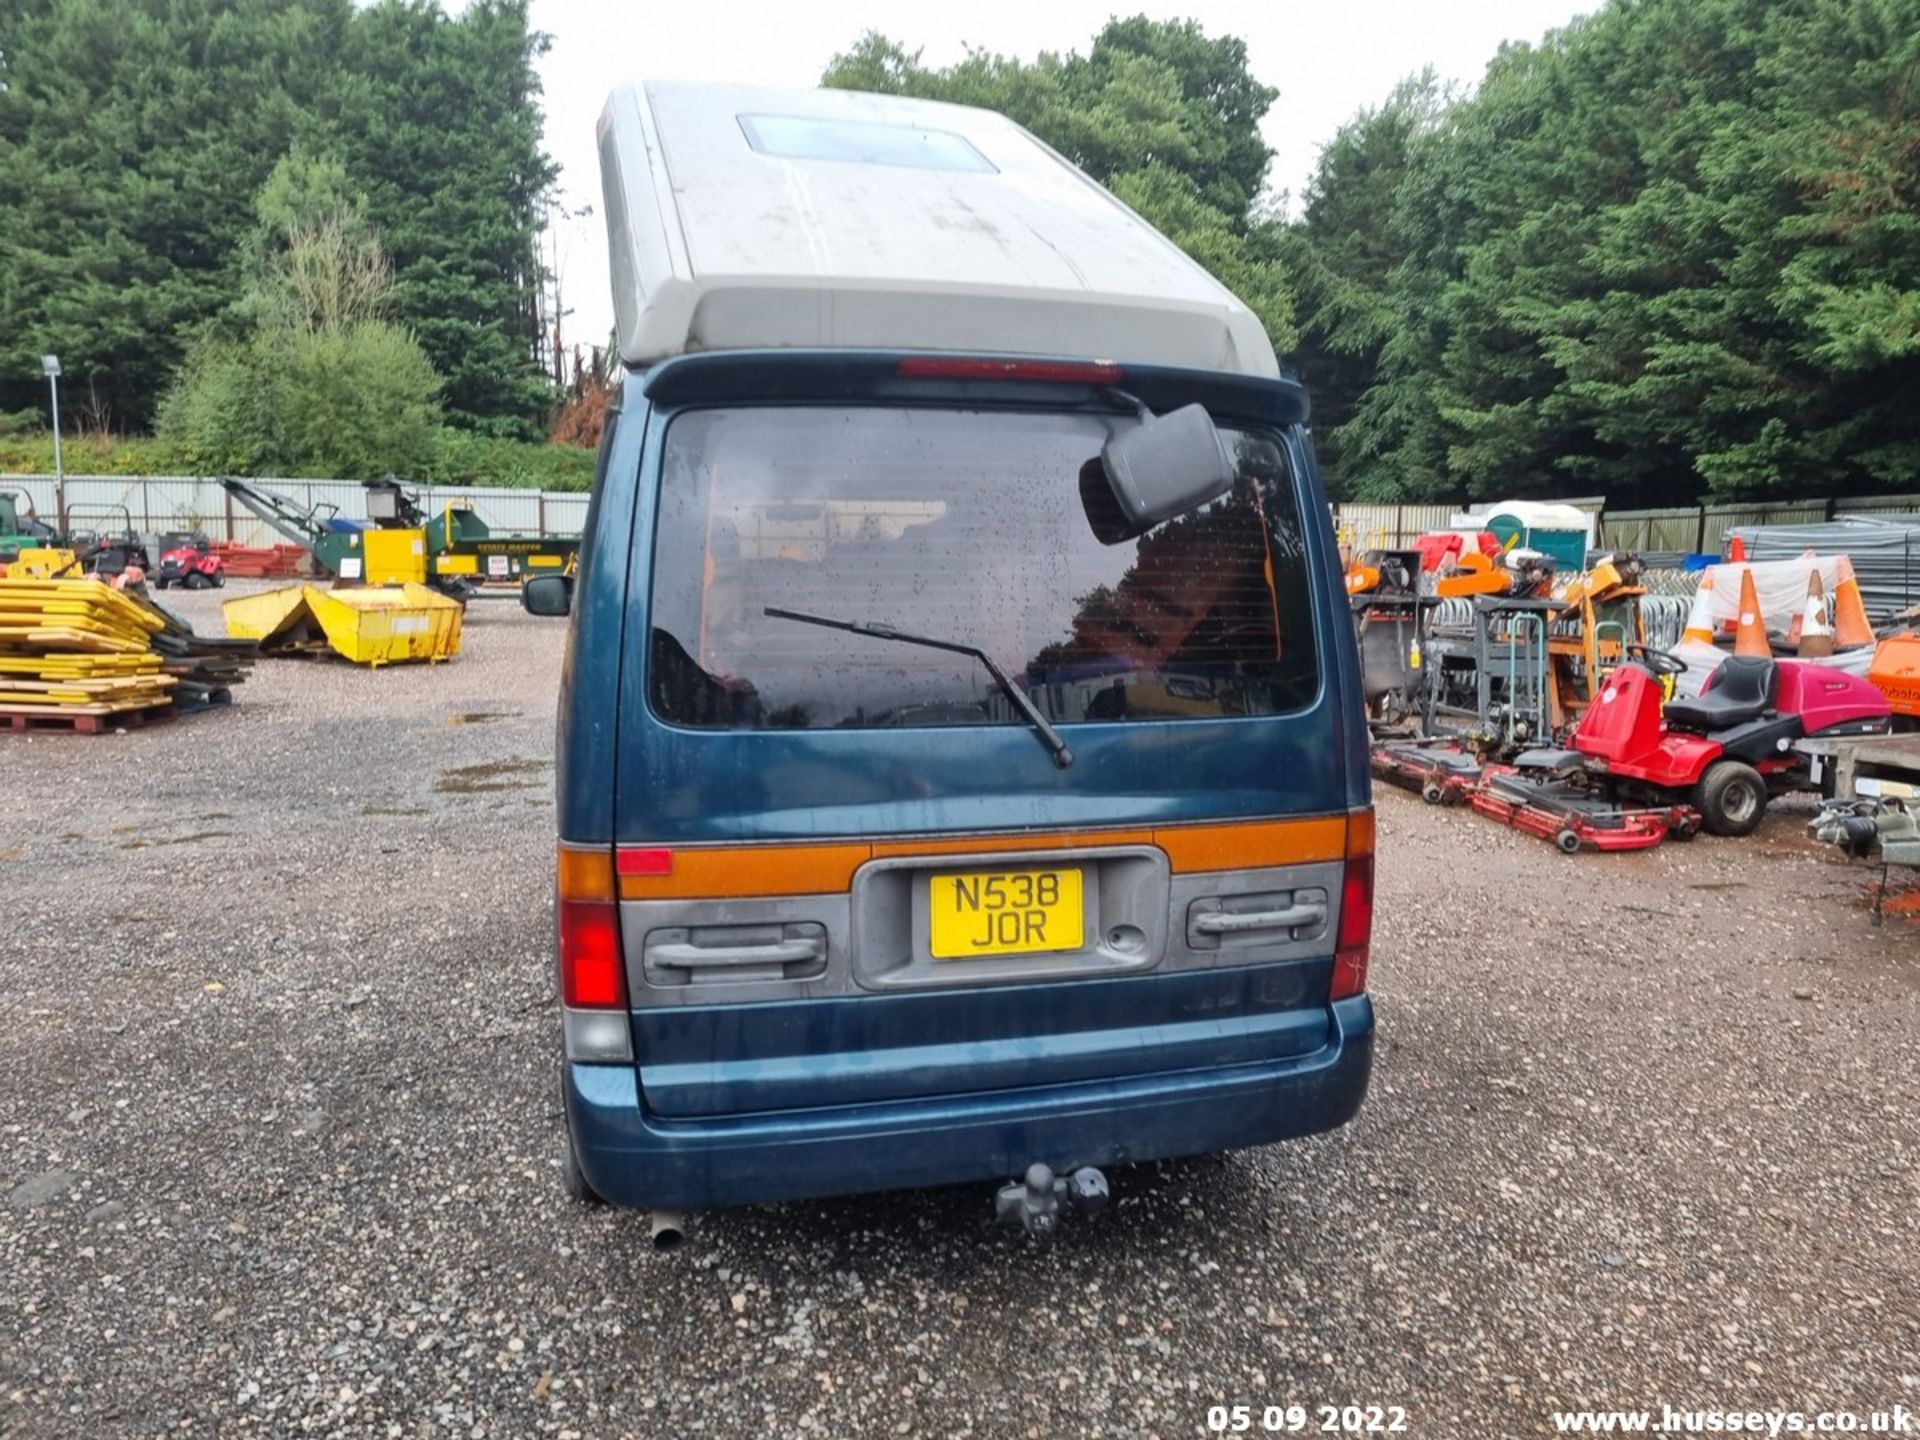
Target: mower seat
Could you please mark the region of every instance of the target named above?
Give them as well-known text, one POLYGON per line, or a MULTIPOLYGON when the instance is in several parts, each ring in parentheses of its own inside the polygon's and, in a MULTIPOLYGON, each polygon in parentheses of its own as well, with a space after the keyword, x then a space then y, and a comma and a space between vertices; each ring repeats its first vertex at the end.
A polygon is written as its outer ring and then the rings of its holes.
POLYGON ((1775 703, 1778 687, 1778 669, 1774 659, 1732 655, 1715 670, 1706 689, 1695 699, 1674 699, 1665 705, 1664 716, 1669 725, 1706 734, 1716 733, 1763 717, 1775 703))

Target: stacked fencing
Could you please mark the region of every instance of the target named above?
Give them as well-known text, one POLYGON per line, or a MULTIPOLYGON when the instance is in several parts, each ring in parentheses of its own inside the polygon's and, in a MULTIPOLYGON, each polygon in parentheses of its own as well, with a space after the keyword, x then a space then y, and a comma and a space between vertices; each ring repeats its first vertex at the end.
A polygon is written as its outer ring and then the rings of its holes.
POLYGON ((1751 561, 1791 559, 1810 549, 1820 554, 1846 554, 1850 559, 1869 618, 1878 624, 1912 604, 1920 593, 1920 514, 1846 515, 1830 523, 1737 528, 1751 561))

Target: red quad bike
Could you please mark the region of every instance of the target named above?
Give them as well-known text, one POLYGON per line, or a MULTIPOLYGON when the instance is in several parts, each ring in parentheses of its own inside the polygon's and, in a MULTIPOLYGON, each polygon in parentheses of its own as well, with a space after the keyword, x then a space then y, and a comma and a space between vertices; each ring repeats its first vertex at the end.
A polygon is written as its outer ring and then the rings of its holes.
POLYGON ((1672 654, 1632 644, 1572 734, 1572 751, 1534 752, 1519 758, 1524 768, 1550 767, 1564 777, 1577 768, 1613 802, 1695 807, 1707 832, 1723 836, 1745 836, 1757 829, 1771 796, 1811 786, 1808 757, 1793 747, 1801 738, 1881 734, 1891 727, 1887 697, 1862 678, 1805 662, 1733 655, 1717 666, 1698 699, 1663 702, 1662 678, 1687 671, 1687 663, 1672 654))
POLYGON ((221 556, 212 552, 205 535, 169 534, 163 538, 159 568, 153 579, 156 587, 163 590, 174 584, 189 590, 223 586, 225 582, 224 561, 221 556))

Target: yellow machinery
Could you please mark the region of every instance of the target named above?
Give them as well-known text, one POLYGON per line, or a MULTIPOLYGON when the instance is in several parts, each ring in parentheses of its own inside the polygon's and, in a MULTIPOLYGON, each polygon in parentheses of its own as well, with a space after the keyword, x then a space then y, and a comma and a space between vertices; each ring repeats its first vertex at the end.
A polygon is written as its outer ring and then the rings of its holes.
POLYGON ((25 547, 18 551, 16 559, 3 568, 8 577, 20 579, 49 579, 59 577, 79 577, 81 572, 76 551, 63 547, 25 547))
POLYGON ((397 586, 326 591, 313 586, 294 586, 226 601, 224 608, 229 635, 260 640, 263 649, 328 650, 370 667, 416 660, 438 662, 458 654, 464 608, 460 603, 424 585, 408 583, 397 586))
POLYGON ((1640 601, 1647 591, 1638 583, 1645 566, 1633 555, 1606 555, 1553 590, 1553 599, 1561 608, 1549 623, 1548 647, 1553 673, 1551 717, 1555 730, 1577 718, 1597 696, 1608 673, 1622 660, 1626 645, 1645 643, 1645 630, 1640 601))
POLYGON ((394 479, 366 482, 368 521, 344 519, 329 506, 303 506, 286 496, 235 477, 225 477, 219 483, 236 500, 278 532, 308 550, 319 569, 350 585, 427 584, 464 598, 481 581, 515 581, 533 573, 573 574, 579 546, 577 538, 494 533, 470 507, 448 504, 431 514, 394 479))

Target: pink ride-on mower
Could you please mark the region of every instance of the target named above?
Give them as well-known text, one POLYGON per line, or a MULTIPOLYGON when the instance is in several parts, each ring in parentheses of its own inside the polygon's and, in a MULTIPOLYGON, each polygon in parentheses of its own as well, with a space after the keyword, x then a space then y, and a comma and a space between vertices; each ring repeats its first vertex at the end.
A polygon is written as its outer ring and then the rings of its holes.
POLYGON ((1662 679, 1686 671, 1687 662, 1669 653, 1628 644, 1626 660, 1616 667, 1574 731, 1570 750, 1528 752, 1517 760, 1523 773, 1547 772, 1561 781, 1576 780, 1598 790, 1616 804, 1690 805, 1699 811, 1703 829, 1720 836, 1745 836, 1758 827, 1771 796, 1812 786, 1808 757, 1794 747, 1801 738, 1880 734, 1891 728, 1887 697, 1864 679, 1827 667, 1791 660, 1733 656, 1718 665, 1699 698, 1664 701, 1662 679))

